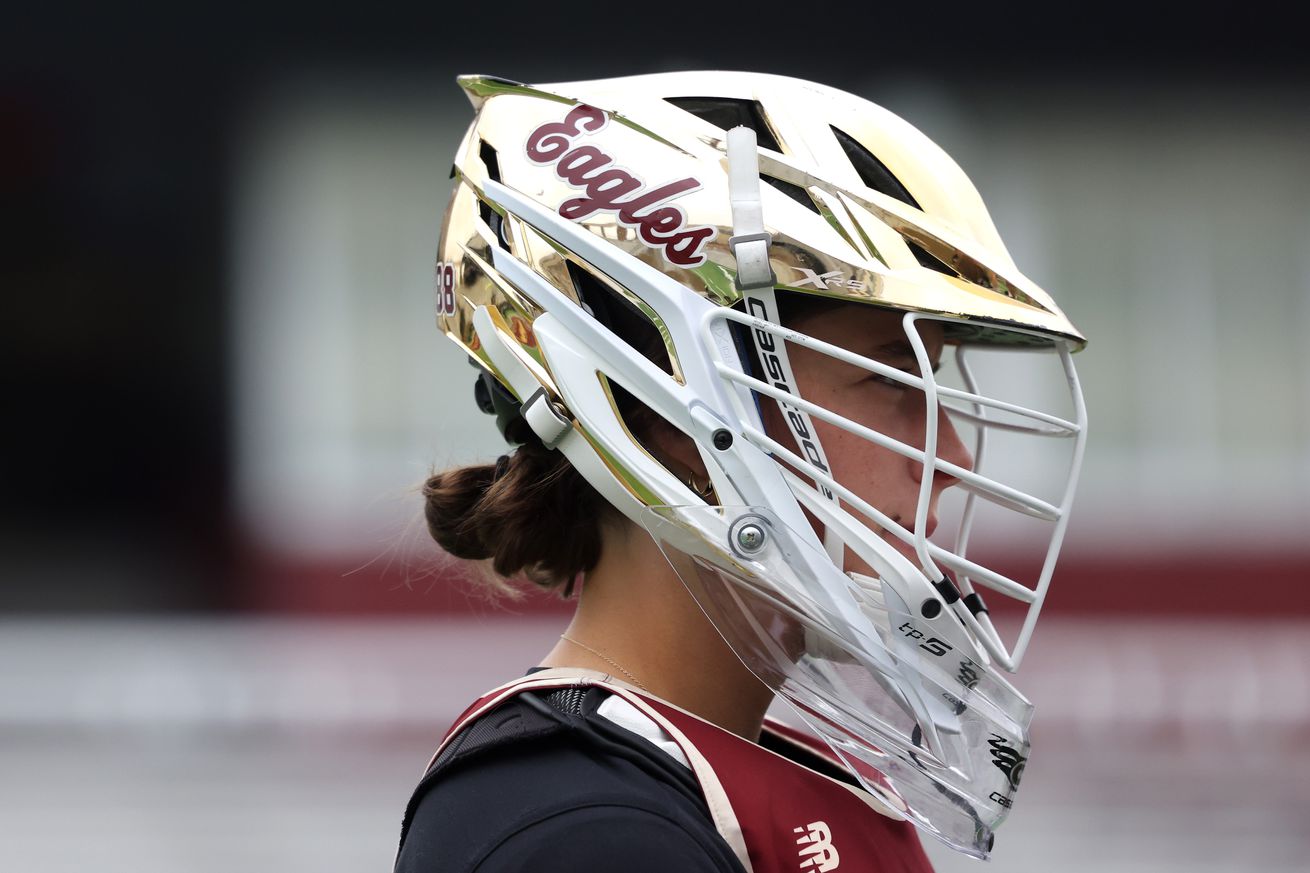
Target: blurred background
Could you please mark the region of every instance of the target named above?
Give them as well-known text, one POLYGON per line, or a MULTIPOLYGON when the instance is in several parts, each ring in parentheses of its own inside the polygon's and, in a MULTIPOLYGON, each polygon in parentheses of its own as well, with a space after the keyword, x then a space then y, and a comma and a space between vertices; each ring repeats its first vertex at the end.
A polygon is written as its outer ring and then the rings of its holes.
MULTIPOLYGON (((292 4, 32 6, 11 13, 0 43, 5 395, 8 399, 0 511, 0 869, 54 871, 389 870, 405 801, 438 737, 475 694, 532 665, 565 625, 566 605, 532 599, 506 610, 479 599, 426 540, 416 488, 429 469, 501 454, 503 443, 472 402, 473 372, 433 327, 430 276, 454 148, 473 114, 452 78, 472 71, 537 82, 692 68, 752 68, 815 78, 898 111, 943 145, 975 180, 1020 268, 1054 294, 1092 343, 1079 360, 1093 429, 1070 539, 1019 684, 1037 704, 1034 757, 991 864, 996 871, 1304 871, 1310 815, 1310 371, 1301 346, 1310 329, 1310 66, 1294 29, 1246 4, 1219 4, 1211 18, 1171 17, 1116 5, 896 8, 622 6, 376 3, 358 9, 292 4)), ((974 866, 929 847, 943 872, 974 866)))

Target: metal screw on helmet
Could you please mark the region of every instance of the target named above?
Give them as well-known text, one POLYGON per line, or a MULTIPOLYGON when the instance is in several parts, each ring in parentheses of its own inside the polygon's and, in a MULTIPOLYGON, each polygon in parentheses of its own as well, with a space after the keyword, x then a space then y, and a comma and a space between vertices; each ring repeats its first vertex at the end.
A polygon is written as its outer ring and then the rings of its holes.
POLYGON ((737 524, 732 536, 733 549, 740 554, 746 556, 757 554, 764 546, 767 540, 767 534, 765 528, 761 522, 755 519, 744 519, 737 524))
POLYGON ((737 536, 737 543, 742 550, 751 553, 756 552, 763 547, 766 536, 762 528, 754 524, 748 524, 739 529, 737 536))
POLYGON ((714 432, 712 436, 712 440, 714 447, 718 450, 722 451, 730 448, 733 443, 733 436, 731 432, 725 429, 719 429, 714 432))

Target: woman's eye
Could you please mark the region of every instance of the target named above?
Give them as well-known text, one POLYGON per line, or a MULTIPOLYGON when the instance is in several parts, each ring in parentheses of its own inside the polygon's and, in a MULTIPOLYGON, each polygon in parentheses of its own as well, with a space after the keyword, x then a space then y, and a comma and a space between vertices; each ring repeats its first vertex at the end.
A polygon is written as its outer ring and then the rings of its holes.
POLYGON ((912 387, 891 377, 879 374, 872 374, 869 378, 870 381, 890 387, 899 390, 905 390, 912 387))

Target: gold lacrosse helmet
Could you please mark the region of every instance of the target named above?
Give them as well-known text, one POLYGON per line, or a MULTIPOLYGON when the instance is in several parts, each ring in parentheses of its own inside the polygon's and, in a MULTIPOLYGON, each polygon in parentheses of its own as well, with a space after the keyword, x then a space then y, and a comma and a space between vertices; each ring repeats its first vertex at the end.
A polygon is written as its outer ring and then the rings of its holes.
POLYGON ((606 499, 650 533, 739 658, 807 721, 890 808, 961 851, 984 857, 1010 807, 1026 760, 1031 706, 998 671, 1016 669, 1031 635, 1063 538, 1085 440, 1086 416, 1071 357, 1086 341, 1044 291, 1017 270, 974 187, 950 157, 910 124, 879 106, 842 91, 787 77, 735 72, 684 72, 532 87, 484 75, 459 78, 477 113, 458 150, 436 266, 437 323, 494 384, 498 412, 521 417, 546 447, 559 450, 606 499), (799 345, 924 392, 924 444, 908 445, 802 397, 787 356, 799 345), (829 299, 897 311, 919 366, 910 373, 789 329, 778 318, 780 294, 829 299), (833 476, 814 424, 819 419, 923 465, 923 487, 913 527, 892 518, 833 476), (1034 577, 1025 581, 968 556, 983 510, 1009 513, 1041 527, 1034 577), (699 489, 674 472, 630 431, 615 398, 628 395, 695 441, 713 489, 699 489), (928 506, 936 473, 954 476, 964 497, 950 547, 929 540, 928 506), (1015 438, 1062 446, 1065 457, 1039 486, 994 444, 1015 438), (973 465, 952 464, 937 455, 939 410, 973 434, 973 465), (1053 404, 1045 381, 1034 403, 1010 395, 1030 382, 1018 358, 1044 361, 1062 395, 1053 404), (955 354, 949 373, 933 374, 919 328, 937 322, 955 354), (1012 644, 997 630, 978 587, 1019 604, 1012 644), (777 403, 790 433, 767 433, 761 411, 777 403), (877 576, 843 572, 847 548, 868 563, 877 576), (1000 367, 971 367, 969 354, 1001 353, 1000 367), (780 642, 779 627, 802 631, 800 646, 780 642), (979 388, 988 370, 1000 376, 998 392, 979 388), (887 543, 888 536, 912 547, 913 560, 887 543), (633 324, 654 342, 635 342, 633 324))

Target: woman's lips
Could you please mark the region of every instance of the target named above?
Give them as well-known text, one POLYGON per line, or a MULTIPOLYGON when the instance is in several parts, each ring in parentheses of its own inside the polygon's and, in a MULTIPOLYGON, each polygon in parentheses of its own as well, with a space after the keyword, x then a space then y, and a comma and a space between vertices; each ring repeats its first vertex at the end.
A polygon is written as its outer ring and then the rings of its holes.
MULTIPOLYGON (((896 550, 909 559, 917 566, 919 562, 919 556, 913 539, 909 542, 905 541, 888 531, 882 531, 882 538, 891 544, 896 550)), ((937 526, 939 520, 934 516, 929 516, 927 523, 927 536, 931 537, 937 526)), ((912 536, 915 532, 914 526, 905 525, 900 516, 893 516, 892 521, 908 530, 912 536)))
MULTIPOLYGON (((935 514, 929 514, 927 521, 927 527, 926 538, 931 538, 938 525, 939 521, 935 514)), ((916 527, 912 524, 903 524, 901 516, 894 516, 892 519, 893 522, 904 527, 911 535, 915 535, 916 527)))

